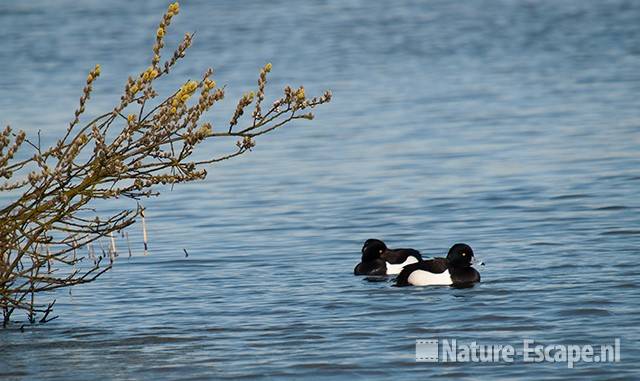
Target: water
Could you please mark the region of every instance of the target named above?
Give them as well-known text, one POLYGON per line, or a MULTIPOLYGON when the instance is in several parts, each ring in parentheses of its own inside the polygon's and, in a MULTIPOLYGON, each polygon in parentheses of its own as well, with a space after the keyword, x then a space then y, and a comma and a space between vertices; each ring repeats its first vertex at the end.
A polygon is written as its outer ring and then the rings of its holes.
MULTIPOLYGON (((170 87, 214 65, 217 81, 228 85, 227 101, 212 115, 215 125, 223 125, 232 113, 235 98, 255 84, 259 66, 273 61, 272 94, 285 84, 304 84, 309 94, 332 88, 335 101, 317 112, 317 119, 259 139, 253 153, 211 168, 206 182, 181 186, 148 203, 151 255, 142 257, 139 238, 133 259, 120 258, 114 269, 92 285, 56 292, 58 319, 46 325, 0 331, 0 374, 3 380, 136 379, 384 379, 393 378, 522 379, 631 379, 638 375, 640 244, 640 3, 628 1, 446 1, 377 3, 362 1, 283 2, 211 2, 187 1, 172 27, 174 39, 186 31, 198 31, 194 47, 170 87), (483 282, 473 289, 393 288, 390 281, 373 283, 351 275, 363 240, 380 237, 393 246, 415 247, 428 255, 443 255, 453 242, 467 241, 487 264, 481 271, 483 282), (414 362, 415 339, 448 338, 492 344, 518 344, 526 337, 548 344, 609 344, 620 337, 622 361, 614 364, 579 364, 571 371, 561 364, 435 364, 414 362)), ((146 68, 154 31, 165 2, 50 2, 42 1, 0 3, 0 121, 34 133, 41 128, 45 140, 57 136, 71 118, 87 71, 97 62, 104 68, 89 113, 112 108, 127 75, 146 68)))

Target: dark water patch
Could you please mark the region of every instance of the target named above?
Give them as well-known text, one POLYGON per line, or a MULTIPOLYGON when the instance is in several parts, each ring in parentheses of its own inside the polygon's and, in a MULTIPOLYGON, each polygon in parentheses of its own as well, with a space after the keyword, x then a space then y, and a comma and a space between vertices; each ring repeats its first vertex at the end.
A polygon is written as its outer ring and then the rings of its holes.
POLYGON ((632 208, 627 206, 619 205, 611 205, 609 206, 597 207, 593 208, 593 210, 610 211, 618 211, 623 210, 634 209, 632 208))
POLYGON ((592 196, 588 194, 564 194, 566 195, 561 195, 552 197, 549 199, 554 200, 569 200, 578 199, 591 198, 592 196))
POLYGON ((350 364, 338 364, 330 362, 323 363, 321 362, 314 362, 310 363, 303 363, 295 367, 297 368, 308 369, 322 371, 329 370, 327 371, 336 370, 351 370, 353 366, 350 364))
POLYGON ((640 235, 640 230, 628 229, 621 229, 617 230, 608 230, 600 233, 600 235, 605 236, 623 236, 632 235, 637 236, 635 235, 640 235))
POLYGON ((610 316, 611 312, 607 310, 603 309, 595 308, 576 308, 574 309, 568 309, 559 311, 558 314, 560 316, 565 316, 580 317, 587 316, 585 317, 594 316, 610 316))
POLYGON ((491 206, 492 209, 501 210, 525 210, 528 208, 527 207, 519 205, 509 204, 497 204, 499 205, 495 205, 491 206))
POLYGON ((531 246, 561 246, 564 245, 560 242, 551 242, 539 241, 535 241, 530 243, 531 246))
POLYGON ((21 380, 26 378, 31 375, 30 374, 30 373, 24 371, 14 370, 16 371, 4 372, 0 371, 0 377, 4 377, 2 378, 8 381, 19 380, 21 380))

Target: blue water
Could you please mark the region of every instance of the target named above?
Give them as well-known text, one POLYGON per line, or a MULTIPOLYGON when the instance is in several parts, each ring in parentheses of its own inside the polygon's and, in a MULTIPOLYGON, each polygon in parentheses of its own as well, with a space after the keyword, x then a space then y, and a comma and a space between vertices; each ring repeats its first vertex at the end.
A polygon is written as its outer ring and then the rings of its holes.
MULTIPOLYGON (((194 48, 166 86, 170 90, 214 65, 217 82, 228 86, 227 98, 211 115, 215 126, 223 126, 233 112, 235 98, 255 85, 259 67, 272 61, 271 97, 285 84, 304 85, 309 95, 331 88, 334 102, 318 110, 316 119, 260 138, 253 153, 210 168, 205 182, 180 186, 146 203, 149 218, 150 254, 143 257, 138 225, 131 229, 135 256, 118 258, 115 268, 93 284, 53 293, 60 318, 44 325, 0 331, 0 379, 11 380, 134 379, 470 379, 634 379, 640 371, 640 249, 640 3, 636 1, 414 1, 222 2, 186 1, 172 27, 171 44, 185 31, 197 31, 194 48), (467 241, 484 261, 482 283, 471 289, 395 288, 389 282, 368 282, 352 275, 363 240, 380 237, 393 246, 415 247, 427 255, 444 255, 452 242, 467 241), (621 362, 609 364, 530 364, 416 363, 415 339, 454 339, 464 342, 519 345, 526 338, 549 344, 610 344, 621 338, 621 362)), ((147 67, 154 33, 166 2, 83 1, 0 2, 0 122, 35 134, 40 128, 45 142, 58 136, 72 117, 87 71, 99 62, 103 69, 88 114, 111 109, 118 100, 125 78, 147 67)))

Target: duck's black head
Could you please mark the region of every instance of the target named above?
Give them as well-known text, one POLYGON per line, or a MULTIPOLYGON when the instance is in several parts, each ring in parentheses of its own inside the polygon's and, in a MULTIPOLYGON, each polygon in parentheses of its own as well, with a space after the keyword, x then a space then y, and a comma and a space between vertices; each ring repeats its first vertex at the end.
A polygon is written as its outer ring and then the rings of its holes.
POLYGON ((364 242, 362 249, 362 260, 365 261, 374 260, 380 257, 382 253, 383 253, 388 249, 383 241, 376 239, 369 239, 364 242))
POLYGON ((450 249, 447 255, 447 259, 452 267, 470 267, 474 258, 474 253, 472 249, 469 245, 462 243, 455 243, 450 249))

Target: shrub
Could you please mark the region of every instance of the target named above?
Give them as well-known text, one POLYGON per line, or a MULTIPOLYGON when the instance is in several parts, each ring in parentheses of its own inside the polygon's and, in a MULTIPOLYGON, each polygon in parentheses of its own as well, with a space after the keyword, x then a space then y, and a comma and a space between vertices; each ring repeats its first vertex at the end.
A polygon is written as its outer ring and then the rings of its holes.
POLYGON ((132 200, 158 195, 157 184, 175 184, 204 179, 207 174, 205 166, 245 154, 255 145, 255 138, 281 127, 296 119, 313 119, 310 109, 330 101, 332 95, 328 91, 319 97, 308 98, 303 87, 296 88, 286 87, 281 97, 265 107, 265 88, 272 65, 267 63, 260 71, 256 90, 243 94, 228 125, 219 131, 203 119, 203 114, 224 97, 226 88, 218 86, 212 78, 213 70, 208 68, 199 80, 188 80, 172 94, 161 98, 154 88, 156 81, 171 74, 174 67, 185 55, 193 40, 193 34, 186 34, 171 57, 161 64, 161 54, 165 45, 164 38, 171 21, 180 12, 177 1, 169 6, 157 29, 151 64, 139 75, 128 78, 121 100, 112 110, 96 117, 87 123, 80 123, 94 86, 102 72, 98 64, 89 73, 74 117, 61 138, 51 147, 41 149, 39 141, 30 140, 25 133, 6 126, 0 137, 0 178, 6 179, 0 190, 17 196, 0 210, 0 308, 3 313, 3 325, 7 326, 14 311, 25 310, 31 323, 48 321, 54 303, 36 303, 37 293, 90 282, 111 268, 111 264, 102 264, 100 259, 109 255, 106 251, 92 262, 92 250, 79 250, 103 238, 113 240, 114 235, 133 224, 145 209, 139 206, 100 217, 93 206, 97 201, 124 198, 132 200), (192 155, 197 146, 208 139, 225 139, 237 142, 231 152, 203 160, 192 160, 192 155), (26 146, 33 150, 33 155, 20 155, 19 150, 26 146), (252 110, 249 118, 242 118, 246 110, 252 110), (240 127, 244 119, 247 126, 240 127))

